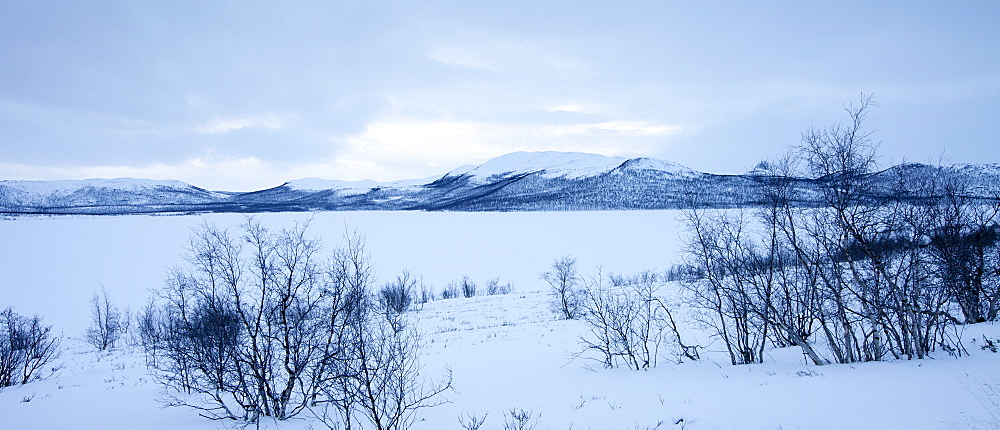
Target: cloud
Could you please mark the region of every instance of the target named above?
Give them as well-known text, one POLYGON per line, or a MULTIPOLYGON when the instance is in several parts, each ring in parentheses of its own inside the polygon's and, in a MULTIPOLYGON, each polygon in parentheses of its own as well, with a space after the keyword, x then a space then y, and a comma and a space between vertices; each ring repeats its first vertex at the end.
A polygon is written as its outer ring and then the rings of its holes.
POLYGON ((276 130, 282 128, 283 122, 277 116, 252 116, 251 117, 229 118, 216 118, 196 128, 198 132, 204 134, 221 134, 243 129, 263 129, 276 130))
POLYGON ((683 127, 678 125, 671 125, 657 124, 638 121, 609 121, 597 123, 562 126, 552 126, 548 127, 551 136, 564 136, 594 134, 611 134, 625 137, 626 136, 642 137, 649 136, 667 136, 675 134, 683 130, 683 127))
POLYGON ((565 104, 560 104, 547 109, 548 112, 561 112, 584 113, 590 113, 591 109, 586 106, 581 104, 571 103, 565 104))
POLYGON ((288 179, 278 167, 254 157, 238 158, 219 158, 206 156, 192 158, 176 164, 154 163, 143 166, 119 166, 107 165, 62 167, 50 166, 35 166, 11 163, 0 163, 0 171, 6 172, 6 179, 31 180, 65 180, 96 178, 134 178, 183 181, 193 185, 212 190, 237 191, 252 191, 279 185, 288 179))
POLYGON ((549 77, 570 77, 574 78, 589 77, 594 75, 593 67, 587 60, 575 55, 556 41, 550 39, 517 37, 493 34, 481 31, 463 31, 453 37, 432 42, 426 50, 426 56, 433 61, 444 64, 510 75, 529 76, 536 79, 542 76, 549 77))
MULTIPOLYGON (((575 124, 512 124, 470 121, 422 121, 402 119, 374 121, 358 134, 343 139, 347 146, 337 159, 386 165, 400 164, 419 165, 428 167, 445 166, 454 167, 472 162, 481 162, 510 152, 552 150, 596 153, 611 156, 625 156, 648 155, 662 145, 662 139, 683 131, 683 126, 639 121, 610 121, 575 124)), ((442 173, 426 169, 430 173, 442 173)))
MULTIPOLYGON (((661 140, 684 130, 681 126, 641 121, 598 121, 573 124, 543 124, 445 120, 385 119, 371 122, 359 133, 335 141, 343 146, 336 154, 309 160, 280 162, 251 156, 233 157, 212 150, 176 163, 155 162, 143 165, 120 165, 96 164, 77 166, 54 166, 0 163, 0 171, 5 172, 5 179, 42 180, 132 177, 149 179, 180 180, 206 189, 230 191, 251 191, 277 186, 286 181, 308 177, 345 180, 373 179, 379 181, 420 178, 443 174, 462 165, 481 162, 510 152, 550 150, 588 152, 614 156, 648 155, 661 144, 661 140)), ((205 128, 206 132, 222 133, 252 127, 267 127, 281 121, 268 119, 262 122, 252 118, 218 121, 205 128)))

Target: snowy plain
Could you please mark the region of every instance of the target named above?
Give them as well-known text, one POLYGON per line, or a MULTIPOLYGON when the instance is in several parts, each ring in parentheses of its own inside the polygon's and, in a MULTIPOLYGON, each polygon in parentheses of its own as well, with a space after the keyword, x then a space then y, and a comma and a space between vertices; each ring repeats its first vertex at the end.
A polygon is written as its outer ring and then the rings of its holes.
MULTIPOLYGON (((679 364, 665 357, 656 368, 646 371, 602 368, 599 363, 577 355, 581 348, 578 339, 587 329, 581 321, 558 321, 549 309, 545 283, 538 278, 558 256, 577 256, 580 272, 589 276, 599 265, 606 274, 665 269, 680 261, 682 226, 675 211, 620 211, 608 212, 429 213, 425 212, 329 212, 312 215, 310 231, 329 249, 337 246, 346 228, 364 234, 379 283, 389 281, 405 269, 439 292, 448 282, 467 276, 481 286, 494 277, 513 284, 512 294, 432 301, 410 314, 422 334, 424 375, 432 378, 451 368, 455 390, 446 394, 449 403, 420 411, 414 429, 460 428, 459 417, 487 415, 484 428, 503 428, 505 411, 516 408, 531 412, 538 429, 673 428, 706 429, 813 428, 997 428, 996 409, 982 383, 1000 384, 1000 355, 980 348, 983 338, 1000 338, 1000 327, 987 323, 964 328, 963 337, 970 356, 957 359, 940 352, 928 360, 821 366, 807 365, 798 350, 771 350, 764 365, 731 366, 718 343, 694 324, 681 322, 686 342, 703 346, 702 361, 679 364)), ((141 350, 126 347, 99 353, 80 339, 88 320, 88 299, 103 286, 118 306, 140 309, 153 289, 161 287, 170 267, 181 266, 190 231, 203 223, 236 228, 244 215, 218 214, 199 216, 39 217, 0 220, 0 269, 3 273, 0 304, 25 315, 38 314, 63 337, 63 354, 52 364, 58 368, 48 379, 0 390, 0 429, 67 428, 223 428, 226 423, 204 420, 193 410, 160 407, 160 387, 148 376, 141 350)), ((257 214, 262 223, 274 229, 306 221, 310 214, 257 214)), ((265 428, 324 428, 306 414, 299 420, 260 423, 265 428)), ((688 311, 678 302, 680 315, 688 311)))

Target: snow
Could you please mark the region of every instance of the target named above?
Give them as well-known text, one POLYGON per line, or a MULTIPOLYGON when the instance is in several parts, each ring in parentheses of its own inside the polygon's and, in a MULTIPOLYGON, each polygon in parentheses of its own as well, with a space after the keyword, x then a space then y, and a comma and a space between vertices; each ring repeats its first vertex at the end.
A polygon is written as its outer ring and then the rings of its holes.
MULTIPOLYGON (((633 272, 645 269, 666 269, 675 259, 680 228, 674 211, 473 213, 467 212, 324 212, 313 215, 310 233, 322 238, 326 249, 337 247, 346 227, 364 234, 380 281, 390 281, 405 268, 439 290, 451 281, 466 275, 481 285, 495 276, 511 282, 518 288, 536 288, 541 282, 537 277, 558 257, 569 254, 577 257, 581 270, 590 273, 600 264, 606 272, 633 272)), ((246 217, 240 214, 214 214, 199 216, 105 216, 26 217, 0 221, 0 234, 7 246, 0 247, 0 268, 4 273, 5 293, 1 305, 12 305, 22 313, 38 313, 58 327, 82 327, 87 321, 86 302, 103 285, 115 299, 136 309, 145 304, 149 289, 161 286, 170 268, 186 264, 183 257, 192 229, 206 222, 236 228, 246 217)), ((275 229, 308 219, 309 213, 258 214, 256 217, 275 229)))
MULTIPOLYGON (((445 177, 469 176, 475 181, 484 183, 497 176, 504 177, 519 174, 539 173, 545 178, 558 178, 577 179, 600 175, 616 169, 628 161, 631 168, 657 170, 681 177, 695 177, 701 174, 688 168, 672 162, 650 158, 629 159, 622 157, 610 157, 596 154, 569 152, 547 151, 543 152, 514 152, 490 160, 480 165, 468 165, 457 168, 447 173, 445 177)), ((360 194, 378 187, 387 187, 402 188, 424 185, 439 179, 440 175, 427 178, 386 182, 379 182, 368 180, 352 182, 311 178, 296 180, 285 183, 290 189, 313 191, 335 189, 348 194, 360 194)))
MULTIPOLYGON (((432 379, 451 368, 455 390, 446 394, 450 403, 420 411, 414 429, 460 428, 458 418, 467 414, 487 417, 484 428, 504 428, 504 412, 514 407, 532 412, 540 428, 631 428, 696 429, 991 428, 989 400, 979 387, 984 382, 1000 384, 1000 354, 980 349, 983 337, 1000 338, 1000 326, 988 323, 965 327, 962 335, 971 357, 953 358, 940 351, 931 359, 817 367, 806 363, 798 349, 771 349, 764 365, 730 366, 722 345, 691 321, 678 285, 668 284, 687 342, 704 346, 703 361, 679 364, 667 359, 650 371, 607 369, 580 353, 579 337, 587 330, 582 321, 560 321, 549 311, 546 287, 537 277, 557 256, 575 255, 581 272, 589 275, 600 265, 605 273, 663 269, 678 261, 681 228, 675 211, 634 211, 622 212, 440 213, 414 212, 359 212, 315 214, 310 231, 329 249, 337 246, 345 226, 363 233, 380 281, 388 281, 405 268, 439 291, 449 281, 467 275, 481 286, 493 276, 514 284, 513 294, 434 301, 408 314, 422 334, 424 373, 432 379)), ((224 214, 202 216, 42 217, 0 221, 0 270, 4 271, 2 308, 10 304, 21 314, 38 314, 65 336, 62 355, 53 365, 58 368, 49 379, 0 390, 0 427, 22 429, 74 428, 89 429, 217 429, 225 424, 200 418, 195 410, 161 407, 163 392, 147 372, 141 352, 129 346, 99 353, 79 339, 87 320, 87 299, 103 285, 119 305, 140 308, 151 289, 161 285, 170 267, 185 264, 182 255, 190 230, 205 222, 234 227, 244 216, 224 214)), ((305 220, 305 214, 259 214, 264 224, 276 228, 305 220)), ((260 427, 290 429, 325 428, 319 423, 306 417, 281 423, 265 422, 260 427)))
MULTIPOLYGON (((485 428, 503 428, 502 410, 513 407, 531 410, 540 415, 540 428, 657 428, 719 429, 745 428, 826 429, 865 428, 891 429, 964 427, 983 416, 982 406, 971 395, 978 378, 994 378, 992 367, 1000 363, 1000 355, 968 345, 974 356, 958 359, 940 355, 937 360, 903 361, 817 367, 806 364, 798 351, 772 350, 769 364, 730 366, 721 345, 713 344, 701 362, 667 363, 647 371, 602 368, 599 364, 571 356, 581 349, 576 340, 585 330, 581 321, 554 321, 546 309, 547 294, 539 292, 519 295, 433 302, 418 315, 437 332, 428 348, 428 369, 439 361, 451 366, 458 394, 451 403, 428 411, 425 428, 438 428, 464 413, 489 416, 485 428)), ((1000 331, 991 324, 970 328, 969 339, 986 331, 994 339, 1000 331)), ((710 339, 697 339, 705 346, 710 339)))
POLYGON ((694 178, 703 174, 673 162, 650 158, 641 158, 629 159, 622 157, 610 157, 597 154, 547 151, 549 152, 515 152, 491 160, 479 166, 465 166, 447 173, 452 177, 465 175, 481 183, 488 182, 491 178, 534 173, 538 173, 545 178, 558 178, 577 179, 595 176, 610 172, 623 166, 633 169, 656 170, 675 176, 685 178, 694 178))
POLYGON ((619 166, 628 159, 621 157, 609 157, 596 154, 548 151, 546 152, 515 152, 495 158, 481 165, 472 168, 464 167, 449 172, 447 176, 455 176, 468 175, 479 181, 484 181, 497 175, 508 176, 516 174, 542 172, 543 176, 551 178, 560 177, 575 179, 598 175, 609 171, 619 166))
POLYGON ((629 167, 635 169, 655 170, 667 173, 674 176, 686 178, 695 178, 704 174, 676 163, 658 159, 650 158, 639 158, 630 160, 629 167))

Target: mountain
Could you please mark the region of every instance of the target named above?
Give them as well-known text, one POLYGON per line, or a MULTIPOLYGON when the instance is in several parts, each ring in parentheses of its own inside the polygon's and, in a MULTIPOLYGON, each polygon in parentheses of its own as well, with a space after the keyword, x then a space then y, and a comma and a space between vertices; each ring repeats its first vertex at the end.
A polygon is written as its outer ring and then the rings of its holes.
POLYGON ((173 212, 178 208, 199 207, 210 208, 229 198, 230 193, 208 191, 180 181, 159 181, 142 179, 121 178, 117 179, 99 179, 52 181, 0 181, 0 212, 13 213, 76 214, 145 213, 173 212))
MULTIPOLYGON (((356 181, 348 182, 310 178, 291 181, 270 189, 240 193, 210 191, 181 182, 128 179, 65 181, 0 181, 0 213, 11 215, 26 214, 121 214, 367 210, 533 211, 544 210, 595 210, 672 209, 692 206, 730 207, 759 204, 764 186, 778 179, 786 181, 798 190, 802 204, 816 204, 818 185, 835 178, 778 178, 767 176, 765 168, 759 167, 743 175, 718 175, 699 172, 672 162, 649 158, 627 158, 564 152, 516 152, 499 157, 477 166, 464 166, 437 177, 393 182, 356 181)), ((903 187, 905 196, 916 193, 916 184, 928 177, 949 178, 966 182, 974 195, 994 197, 1000 180, 1000 164, 971 164, 940 167, 908 162, 870 175, 876 190, 871 199, 881 199, 903 187)))
POLYGON ((588 154, 550 152, 531 153, 521 152, 502 156, 476 167, 457 169, 425 187, 433 193, 417 208, 428 210, 461 210, 484 211, 542 210, 648 209, 676 207, 684 196, 684 189, 699 185, 712 176, 669 162, 644 158, 629 159, 588 154))

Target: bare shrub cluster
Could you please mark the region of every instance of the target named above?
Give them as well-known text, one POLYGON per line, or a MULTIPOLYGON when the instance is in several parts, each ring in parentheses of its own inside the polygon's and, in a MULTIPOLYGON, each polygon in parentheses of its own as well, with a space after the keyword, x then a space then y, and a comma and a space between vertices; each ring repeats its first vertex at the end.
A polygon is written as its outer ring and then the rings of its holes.
POLYGON ((468 276, 464 276, 455 286, 463 298, 470 298, 476 296, 478 291, 478 288, 475 282, 472 281, 468 276))
MULTIPOLYGON (((813 363, 875 361, 887 358, 923 358, 939 347, 960 355, 962 347, 949 336, 953 324, 997 318, 998 291, 996 217, 1000 210, 997 200, 968 199, 962 185, 939 169, 924 171, 897 170, 891 183, 876 181, 876 147, 864 125, 871 99, 863 97, 859 104, 848 108, 850 123, 804 133, 801 145, 779 160, 758 165, 758 178, 766 187, 755 210, 687 210, 684 215, 690 236, 687 245, 688 262, 702 278, 689 284, 706 321, 723 341, 733 364, 761 362, 765 345, 798 346, 813 363), (813 183, 822 205, 803 207, 802 182, 813 183)), ((688 206, 699 207, 695 200, 688 206)))
POLYGON ((680 360, 683 356, 693 360, 698 359, 696 348, 684 345, 672 314, 660 291, 667 277, 652 271, 646 271, 630 276, 612 274, 606 279, 599 269, 593 277, 586 278, 578 274, 575 257, 564 256, 554 260, 550 270, 542 273, 539 277, 550 285, 550 309, 562 320, 582 319, 587 325, 589 331, 579 339, 586 352, 596 352, 605 367, 612 368, 621 365, 637 370, 646 369, 656 366, 660 357, 669 350, 672 356, 680 360))
POLYGON ((486 295, 502 295, 509 294, 514 290, 510 282, 505 283, 501 283, 500 278, 494 278, 487 281, 486 286, 486 295))
POLYGON ((425 383, 420 374, 418 338, 406 322, 406 312, 413 300, 414 284, 408 272, 377 290, 362 236, 347 234, 342 247, 322 255, 320 241, 307 235, 308 223, 274 232, 253 219, 247 219, 236 236, 227 230, 205 225, 192 236, 189 255, 190 270, 175 270, 156 299, 140 313, 138 327, 148 361, 165 387, 175 393, 170 404, 197 408, 205 417, 253 423, 264 417, 283 421, 308 410, 332 428, 367 425, 380 429, 408 428, 418 409, 436 404, 440 394, 451 387, 450 374, 440 381, 425 383))
POLYGON ((415 300, 417 286, 417 282, 408 271, 404 271, 394 282, 384 284, 380 289, 377 296, 379 307, 384 310, 398 315, 408 310, 415 300))
MULTIPOLYGON (((533 411, 514 407, 503 411, 504 424, 503 430, 532 430, 538 427, 540 415, 536 415, 533 411)), ((488 413, 485 413, 481 416, 466 413, 465 415, 459 416, 459 423, 461 427, 466 430, 479 430, 485 423, 488 413)))
POLYGON ((51 335, 51 326, 43 325, 40 317, 36 316, 29 318, 14 312, 10 307, 0 312, 0 388, 27 383, 42 378, 46 366, 59 356, 60 339, 51 335))
POLYGON ((663 276, 651 271, 646 271, 632 276, 612 275, 605 280, 600 272, 586 282, 581 314, 590 331, 580 339, 586 350, 598 352, 604 366, 611 368, 622 364, 635 370, 647 369, 656 366, 660 357, 668 352, 679 360, 684 357, 694 360, 698 359, 696 349, 685 345, 682 340, 672 313, 662 295, 663 276))
MULTIPOLYGON (((502 283, 499 277, 490 279, 486 282, 485 288, 480 288, 469 276, 465 275, 460 279, 451 281, 441 290, 440 299, 467 298, 484 295, 494 295, 509 294, 514 290, 510 282, 502 283)), ((430 293, 431 301, 436 298, 431 291, 430 293)), ((422 294, 427 297, 427 292, 422 294)))

